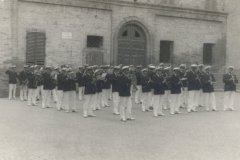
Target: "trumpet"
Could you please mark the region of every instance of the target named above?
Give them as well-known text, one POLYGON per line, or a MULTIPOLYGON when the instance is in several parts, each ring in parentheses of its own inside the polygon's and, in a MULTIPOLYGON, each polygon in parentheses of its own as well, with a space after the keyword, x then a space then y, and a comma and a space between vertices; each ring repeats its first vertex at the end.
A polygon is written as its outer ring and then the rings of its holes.
POLYGON ((235 75, 231 74, 231 80, 232 80, 235 85, 236 83, 236 79, 237 79, 235 75))
POLYGON ((212 85, 216 83, 215 79, 214 81, 212 75, 209 74, 209 83, 212 85))

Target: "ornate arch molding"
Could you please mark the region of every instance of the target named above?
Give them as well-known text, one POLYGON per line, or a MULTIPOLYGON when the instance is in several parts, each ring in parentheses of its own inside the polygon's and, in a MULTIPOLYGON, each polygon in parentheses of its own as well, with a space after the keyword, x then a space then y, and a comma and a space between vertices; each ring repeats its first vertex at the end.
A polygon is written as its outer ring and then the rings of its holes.
POLYGON ((113 64, 117 64, 118 60, 118 36, 121 29, 126 25, 130 24, 134 24, 140 27, 144 32, 146 36, 146 47, 147 47, 146 51, 146 55, 147 59, 146 63, 151 63, 152 61, 154 47, 153 35, 151 29, 151 27, 141 19, 137 17, 133 16, 134 17, 128 17, 123 19, 117 26, 113 33, 113 52, 112 56, 111 61, 113 64))

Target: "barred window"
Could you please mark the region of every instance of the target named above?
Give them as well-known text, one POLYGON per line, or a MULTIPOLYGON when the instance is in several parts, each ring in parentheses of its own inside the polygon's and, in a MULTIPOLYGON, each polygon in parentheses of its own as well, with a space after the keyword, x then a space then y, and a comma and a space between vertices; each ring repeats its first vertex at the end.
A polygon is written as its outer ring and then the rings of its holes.
POLYGON ((103 37, 101 36, 87 36, 87 48, 102 48, 103 46, 103 37))
POLYGON ((44 32, 27 32, 26 41, 26 62, 27 64, 31 64, 44 65, 45 63, 45 59, 46 53, 45 55, 46 41, 46 33, 44 32))
POLYGON ((158 61, 165 63, 171 63, 173 54, 173 48, 174 42, 172 41, 160 41, 160 60, 158 61))
POLYGON ((211 65, 212 63, 213 50, 214 44, 210 43, 204 43, 203 46, 203 64, 206 64, 211 65))

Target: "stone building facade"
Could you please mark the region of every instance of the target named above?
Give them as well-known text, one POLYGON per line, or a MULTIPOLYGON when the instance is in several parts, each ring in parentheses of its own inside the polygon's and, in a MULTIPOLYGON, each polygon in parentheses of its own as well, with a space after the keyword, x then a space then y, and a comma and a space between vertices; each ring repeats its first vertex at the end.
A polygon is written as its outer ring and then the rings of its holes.
POLYGON ((202 63, 207 63, 217 67, 221 67, 231 62, 236 51, 237 42, 229 44, 232 40, 230 35, 234 35, 228 28, 228 23, 235 23, 227 21, 229 17, 234 22, 234 17, 232 11, 233 5, 229 7, 225 0, 120 0, 0 0, 0 69, 5 70, 10 64, 15 63, 20 70, 24 64, 32 61, 31 56, 36 52, 40 54, 41 63, 46 65, 71 64, 75 66, 80 66, 86 64, 141 64, 145 65, 150 63, 157 64, 161 62, 165 62, 173 64, 187 63, 188 64, 195 62, 202 63), (38 42, 36 38, 38 34, 29 34, 31 33, 40 33, 44 36, 40 41, 40 51, 32 51, 33 46, 39 47, 38 44, 31 45, 38 42))

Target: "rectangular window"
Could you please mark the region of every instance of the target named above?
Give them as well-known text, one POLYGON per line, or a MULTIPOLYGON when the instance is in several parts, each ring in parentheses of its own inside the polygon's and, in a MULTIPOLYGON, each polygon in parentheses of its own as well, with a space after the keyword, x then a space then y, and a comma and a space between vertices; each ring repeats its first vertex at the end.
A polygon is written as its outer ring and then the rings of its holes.
POLYGON ((160 41, 160 62, 163 63, 171 63, 172 61, 173 50, 173 46, 174 42, 172 41, 160 41))
POLYGON ((204 43, 203 46, 203 64, 206 64, 211 65, 212 64, 212 60, 213 50, 214 44, 210 43, 204 43))
POLYGON ((101 36, 87 36, 87 48, 102 48, 103 46, 103 37, 101 36))
POLYGON ((46 36, 45 32, 27 32, 26 41, 26 63, 28 64, 32 64, 43 65, 45 64, 45 60, 46 52, 45 54, 46 48, 46 36))

